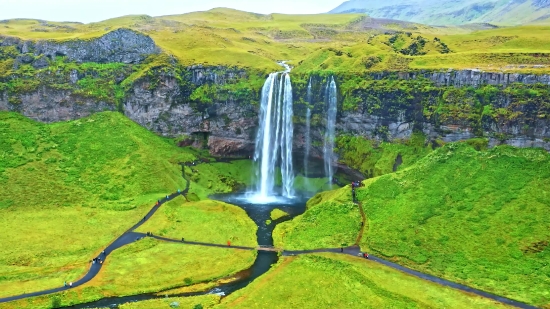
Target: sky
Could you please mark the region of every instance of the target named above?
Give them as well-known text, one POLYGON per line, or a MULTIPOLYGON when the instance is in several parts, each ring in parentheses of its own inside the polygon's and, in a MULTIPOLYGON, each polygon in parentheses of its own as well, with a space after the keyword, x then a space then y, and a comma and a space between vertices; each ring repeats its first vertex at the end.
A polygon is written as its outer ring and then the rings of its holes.
POLYGON ((345 0, 220 0, 0 0, 0 20, 18 18, 41 19, 51 21, 74 21, 87 23, 100 21, 125 15, 144 14, 152 16, 173 15, 196 11, 203 11, 218 7, 226 7, 263 14, 277 13, 296 14, 305 14, 326 13, 340 4, 345 0))

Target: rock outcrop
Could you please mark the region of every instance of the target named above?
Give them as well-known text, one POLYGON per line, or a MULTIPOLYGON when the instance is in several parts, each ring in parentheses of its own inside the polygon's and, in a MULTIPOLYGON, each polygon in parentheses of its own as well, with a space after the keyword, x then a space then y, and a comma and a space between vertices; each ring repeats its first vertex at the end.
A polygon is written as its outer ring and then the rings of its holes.
POLYGON ((23 40, 17 38, 0 36, 0 46, 16 46, 22 55, 17 58, 16 63, 30 63, 35 61, 30 55, 39 56, 44 56, 52 60, 57 56, 65 56, 68 60, 81 63, 86 62, 109 63, 109 62, 130 63, 138 63, 144 60, 148 56, 152 54, 156 54, 161 51, 150 37, 132 30, 126 29, 118 29, 97 38, 84 40, 78 39, 64 42, 60 42, 51 40, 39 40, 35 41, 23 40))
POLYGON ((40 87, 36 92, 21 94, 20 101, 15 104, 9 102, 6 93, 0 93, 0 111, 14 111, 19 112, 32 119, 43 122, 55 122, 72 120, 90 116, 95 113, 103 111, 111 111, 116 110, 116 106, 105 102, 97 101, 96 99, 79 96, 74 94, 70 91, 64 90, 54 89, 46 87, 40 87))

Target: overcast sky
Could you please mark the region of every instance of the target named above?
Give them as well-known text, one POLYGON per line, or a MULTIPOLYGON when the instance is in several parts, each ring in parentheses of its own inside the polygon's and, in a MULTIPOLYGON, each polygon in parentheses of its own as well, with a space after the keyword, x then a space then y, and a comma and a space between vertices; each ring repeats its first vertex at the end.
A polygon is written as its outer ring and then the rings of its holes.
POLYGON ((241 10, 265 14, 274 13, 303 14, 325 13, 341 4, 344 0, 220 0, 0 0, 0 19, 25 18, 40 19, 52 21, 75 21, 87 23, 94 22, 125 15, 136 14, 144 14, 155 16, 180 14, 188 12, 209 10, 218 7, 228 7, 241 10))

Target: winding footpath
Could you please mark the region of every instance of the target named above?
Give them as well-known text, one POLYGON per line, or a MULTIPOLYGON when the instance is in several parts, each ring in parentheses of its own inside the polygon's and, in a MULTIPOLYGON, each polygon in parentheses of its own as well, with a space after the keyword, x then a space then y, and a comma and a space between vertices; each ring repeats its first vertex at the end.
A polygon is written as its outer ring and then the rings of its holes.
MULTIPOLYGON (((190 167, 193 172, 192 167, 202 163, 209 163, 210 161, 201 158, 199 161, 181 163, 183 177, 186 181, 186 186, 184 190, 167 196, 159 201, 145 216, 141 221, 137 223, 104 249, 103 253, 100 254, 96 257, 105 262, 109 255, 115 250, 130 244, 144 237, 151 237, 161 241, 207 247, 214 247, 238 250, 265 251, 280 251, 283 256, 291 256, 316 253, 334 253, 350 255, 361 258, 363 254, 359 246, 367 223, 366 217, 362 203, 355 199, 352 201, 358 206, 362 219, 362 225, 354 246, 343 248, 334 248, 296 251, 289 251, 281 249, 268 247, 255 247, 231 246, 219 244, 178 240, 135 232, 135 230, 148 221, 162 205, 181 195, 187 199, 187 195, 190 187, 190 181, 185 174, 185 167, 190 167)), ((466 292, 474 294, 506 304, 520 308, 529 309, 537 309, 537 307, 479 290, 434 276, 416 271, 373 255, 369 255, 369 259, 379 263, 422 279, 437 283, 441 285, 457 289, 466 292)), ((33 297, 47 295, 68 290, 88 283, 98 275, 102 268, 103 263, 92 263, 90 260, 91 265, 87 273, 81 278, 72 284, 72 287, 62 287, 4 298, 0 298, 0 303, 4 303, 33 297)), ((215 162, 230 162, 232 159, 219 159, 215 162)))

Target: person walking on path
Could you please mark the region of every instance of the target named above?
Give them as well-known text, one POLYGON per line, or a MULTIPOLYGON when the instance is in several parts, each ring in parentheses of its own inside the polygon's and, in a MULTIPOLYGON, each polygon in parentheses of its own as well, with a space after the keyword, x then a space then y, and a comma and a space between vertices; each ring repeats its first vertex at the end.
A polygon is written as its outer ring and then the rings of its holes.
POLYGON ((231 244, 231 243, 228 239, 227 244, 230 248, 231 244))
POLYGON ((341 252, 343 253, 344 252, 344 248, 342 246, 341 248, 341 252))
POLYGON ((69 287, 73 288, 72 287, 73 283, 71 281, 69 284, 69 287))
POLYGON ((67 284, 65 280, 64 283, 64 287, 67 287, 67 284))

